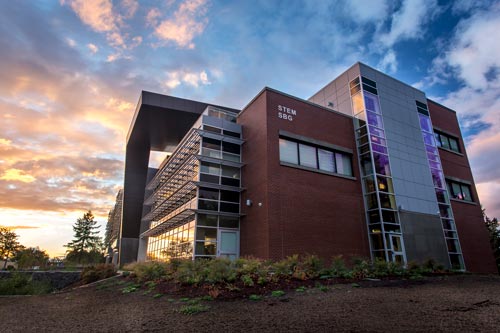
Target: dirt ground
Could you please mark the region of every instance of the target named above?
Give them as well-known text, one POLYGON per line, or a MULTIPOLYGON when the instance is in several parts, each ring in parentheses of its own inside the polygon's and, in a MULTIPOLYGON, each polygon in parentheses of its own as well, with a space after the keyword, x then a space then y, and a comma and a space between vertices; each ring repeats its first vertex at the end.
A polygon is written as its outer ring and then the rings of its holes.
POLYGON ((125 332, 152 331, 175 332, 402 332, 500 332, 500 276, 488 276, 466 275, 427 278, 421 281, 361 281, 358 285, 348 284, 336 284, 323 291, 316 287, 307 288, 304 292, 290 291, 280 297, 266 296, 257 302, 250 299, 198 301, 207 308, 205 312, 189 315, 182 313, 180 309, 190 303, 188 299, 150 293, 145 294, 145 289, 123 294, 128 282, 120 277, 90 286, 56 294, 37 296, 0 297, 0 332, 45 332, 49 331, 66 332, 125 332))

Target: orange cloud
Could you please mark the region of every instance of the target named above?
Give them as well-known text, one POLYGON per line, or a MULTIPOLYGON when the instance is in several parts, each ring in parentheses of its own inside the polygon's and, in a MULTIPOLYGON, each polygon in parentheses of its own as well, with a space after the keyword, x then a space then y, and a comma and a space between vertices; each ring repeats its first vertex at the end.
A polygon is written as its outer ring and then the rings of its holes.
MULTIPOLYGON (((192 42, 195 37, 203 32, 208 20, 205 17, 207 9, 206 6, 206 0, 187 0, 181 4, 171 19, 167 19, 161 22, 155 29, 155 34, 158 38, 167 42, 175 42, 179 47, 192 49, 196 45, 192 42)), ((157 18, 157 11, 150 11, 148 14, 148 18, 154 23, 157 18)))
POLYGON ((26 183, 30 183, 35 181, 37 179, 30 174, 26 174, 23 170, 15 169, 9 169, 4 172, 4 173, 0 178, 1 180, 12 181, 18 181, 26 183))

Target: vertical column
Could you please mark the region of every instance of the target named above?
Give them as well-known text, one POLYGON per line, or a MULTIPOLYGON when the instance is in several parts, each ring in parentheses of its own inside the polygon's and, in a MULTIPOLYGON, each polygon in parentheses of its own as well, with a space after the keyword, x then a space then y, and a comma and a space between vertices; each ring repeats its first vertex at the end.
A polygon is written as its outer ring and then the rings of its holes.
POLYGON ((350 89, 352 105, 354 116, 354 125, 361 172, 366 214, 372 258, 406 264, 406 258, 398 211, 395 198, 384 127, 376 85, 374 81, 362 77, 358 77, 350 82, 350 89))
POLYGON ((439 209, 439 213, 441 220, 445 239, 447 246, 450 263, 453 269, 465 270, 464 262, 456 228, 446 185, 437 146, 435 141, 435 137, 429 112, 426 104, 416 101, 416 106, 419 118, 420 126, 424 143, 426 148, 427 158, 433 181, 439 209))

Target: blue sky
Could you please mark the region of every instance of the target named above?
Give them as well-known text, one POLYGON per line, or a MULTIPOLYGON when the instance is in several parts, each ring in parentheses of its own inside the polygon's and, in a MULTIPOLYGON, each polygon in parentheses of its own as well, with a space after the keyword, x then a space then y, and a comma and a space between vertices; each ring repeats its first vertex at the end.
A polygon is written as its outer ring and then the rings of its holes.
POLYGON ((0 13, 0 224, 15 227, 25 245, 40 245, 54 255, 64 254, 63 245, 72 239, 71 225, 87 209, 93 209, 103 226, 122 180, 125 138, 141 89, 240 108, 247 104, 265 85, 306 99, 357 61, 361 61, 422 90, 430 97, 456 110, 460 119, 482 204, 490 216, 500 216, 500 162, 500 135, 496 130, 500 124, 500 45, 497 34, 500 29, 500 1, 439 1, 435 0, 371 1, 210 1, 63 0, 59 1, 4 1, 0 13))

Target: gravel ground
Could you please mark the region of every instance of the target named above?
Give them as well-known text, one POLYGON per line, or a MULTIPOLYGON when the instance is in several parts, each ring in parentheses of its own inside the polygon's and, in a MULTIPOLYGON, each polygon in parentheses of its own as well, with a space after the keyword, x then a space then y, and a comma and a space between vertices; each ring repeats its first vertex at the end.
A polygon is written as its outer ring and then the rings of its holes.
POLYGON ((289 292, 280 298, 268 296, 259 301, 251 301, 247 299, 204 301, 200 303, 207 306, 207 311, 191 315, 182 314, 179 309, 187 304, 185 300, 170 298, 167 294, 155 299, 152 293, 144 295, 144 289, 126 294, 122 293, 124 281, 119 278, 99 284, 56 294, 40 296, 0 297, 0 332, 45 332, 49 331, 66 332, 123 332, 128 331, 201 332, 213 331, 224 332, 428 332, 500 332, 500 276, 467 275, 429 278, 414 282, 401 281, 361 282, 359 286, 348 284, 332 286, 325 292, 313 287, 304 292, 289 292))

